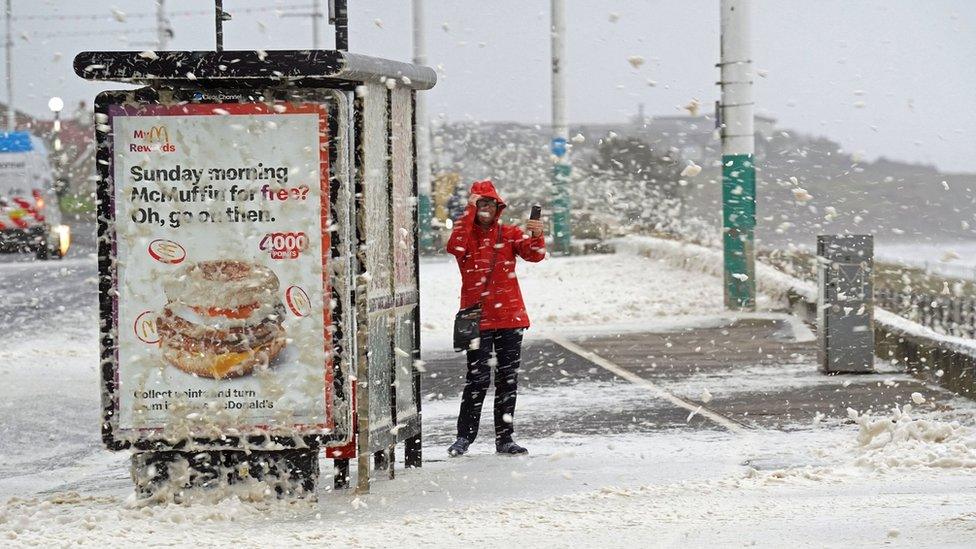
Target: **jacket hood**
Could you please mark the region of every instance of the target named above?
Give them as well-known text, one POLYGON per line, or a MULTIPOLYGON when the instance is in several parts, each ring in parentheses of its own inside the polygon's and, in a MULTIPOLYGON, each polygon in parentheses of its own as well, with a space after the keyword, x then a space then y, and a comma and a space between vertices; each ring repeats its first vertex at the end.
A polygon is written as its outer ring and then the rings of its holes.
POLYGON ((502 212, 507 206, 498 193, 492 181, 487 179, 485 180, 477 181, 472 184, 470 191, 471 194, 476 194, 484 197, 493 199, 498 203, 498 207, 495 218, 492 222, 497 222, 501 216, 502 212))

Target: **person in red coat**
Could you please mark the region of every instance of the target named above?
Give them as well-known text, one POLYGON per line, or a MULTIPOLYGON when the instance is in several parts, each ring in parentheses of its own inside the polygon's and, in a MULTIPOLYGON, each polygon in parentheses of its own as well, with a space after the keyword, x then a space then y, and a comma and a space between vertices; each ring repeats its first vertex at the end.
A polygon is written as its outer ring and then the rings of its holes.
POLYGON ((446 250, 457 258, 462 280, 460 307, 464 308, 482 302, 480 338, 466 353, 468 370, 457 425, 457 439, 447 450, 451 456, 463 455, 477 436, 483 402, 490 384, 492 363, 496 366, 495 381, 494 416, 496 452, 500 454, 526 454, 527 450, 513 441, 514 418, 523 331, 530 326, 515 271, 516 256, 533 263, 545 259, 545 245, 542 220, 528 220, 526 227, 528 234, 518 227, 499 223, 500 216, 506 205, 489 179, 472 184, 468 204, 462 216, 456 220, 446 250))

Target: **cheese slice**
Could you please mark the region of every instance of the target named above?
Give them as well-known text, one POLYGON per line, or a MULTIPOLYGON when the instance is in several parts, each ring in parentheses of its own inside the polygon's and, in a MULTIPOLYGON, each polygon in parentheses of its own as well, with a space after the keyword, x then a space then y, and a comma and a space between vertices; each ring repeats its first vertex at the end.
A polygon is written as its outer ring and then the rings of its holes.
POLYGON ((255 354, 253 350, 248 352, 234 353, 225 353, 215 356, 213 363, 210 368, 215 378, 222 378, 232 371, 242 362, 250 358, 255 354))
POLYGON ((211 316, 201 313, 194 308, 178 302, 171 302, 166 305, 172 313, 188 322, 212 329, 224 330, 243 327, 256 326, 277 312, 275 310, 278 304, 263 304, 253 310, 247 318, 230 318, 223 316, 211 316))

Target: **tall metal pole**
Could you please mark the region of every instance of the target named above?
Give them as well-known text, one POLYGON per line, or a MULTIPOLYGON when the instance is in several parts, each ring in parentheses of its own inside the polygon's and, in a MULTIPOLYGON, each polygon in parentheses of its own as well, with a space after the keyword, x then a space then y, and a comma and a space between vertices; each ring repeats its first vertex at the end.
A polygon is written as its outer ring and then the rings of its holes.
POLYGON ((312 6, 312 27, 313 37, 312 44, 314 50, 318 50, 320 45, 319 41, 320 31, 320 19, 322 15, 321 10, 320 0, 314 0, 312 6))
POLYGON ((54 168, 55 176, 55 183, 54 187, 58 197, 61 198, 65 195, 67 188, 67 183, 64 172, 64 156, 62 143, 60 135, 61 131, 61 126, 60 115, 61 109, 53 109, 54 119, 52 129, 52 143, 54 151, 54 156, 55 164, 54 168))
MULTIPOLYGON (((429 121, 427 117, 426 98, 424 93, 415 93, 414 113, 416 122, 417 156, 418 200, 419 248, 426 251, 433 249, 433 236, 431 228, 432 217, 431 198, 431 173, 429 121)), ((425 39, 424 8, 423 0, 413 0, 412 4, 413 12, 413 63, 417 65, 426 65, 427 59, 425 39)))
POLYGON ((722 156, 724 278, 724 300, 726 308, 732 310, 754 310, 756 293, 754 242, 754 230, 756 222, 756 194, 754 152, 754 129, 752 84, 753 74, 751 55, 751 0, 721 0, 721 50, 720 71, 721 101, 719 113, 721 121, 722 156))
POLYGON ((329 0, 329 22, 335 26, 335 49, 341 51, 348 51, 348 20, 346 0, 329 0))
POLYGON ((171 31, 168 21, 165 14, 165 0, 157 0, 156 25, 157 23, 157 50, 165 50, 168 46, 168 41, 171 31))
POLYGON ((219 52, 223 51, 223 30, 224 12, 222 8, 222 0, 215 0, 215 21, 216 41, 215 50, 219 52))
POLYGON ((6 41, 5 39, 6 55, 7 101, 7 131, 10 132, 14 131, 16 126, 15 112, 13 102, 13 86, 12 63, 12 51, 13 47, 11 17, 11 0, 6 0, 5 8, 6 22, 6 41))
POLYGON ((551 150, 555 158, 553 170, 552 224, 553 230, 553 252, 559 254, 568 254, 570 250, 571 236, 569 183, 571 172, 571 166, 567 151, 568 131, 566 115, 565 86, 565 53, 566 33, 565 0, 551 0, 551 72, 552 112, 552 131, 551 150))

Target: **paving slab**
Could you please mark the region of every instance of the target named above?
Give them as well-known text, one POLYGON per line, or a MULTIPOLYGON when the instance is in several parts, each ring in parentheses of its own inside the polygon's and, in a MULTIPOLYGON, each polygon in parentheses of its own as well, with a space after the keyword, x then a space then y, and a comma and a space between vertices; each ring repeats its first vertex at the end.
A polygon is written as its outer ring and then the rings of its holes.
MULTIPOLYGON (((570 338, 571 343, 597 356, 588 358, 549 339, 528 339, 524 342, 516 425, 519 436, 541 438, 563 434, 611 434, 683 429, 724 430, 721 424, 701 416, 707 410, 746 428, 793 430, 810 428, 820 421, 846 422, 848 407, 861 412, 884 413, 896 405, 912 404, 917 413, 936 412, 945 413, 970 406, 970 401, 903 373, 897 365, 878 359, 876 373, 828 375, 818 372, 815 341, 807 330, 797 338, 797 320, 788 318, 730 318, 727 322, 660 333, 633 332, 570 338), (688 404, 680 406, 600 365, 606 361, 688 404), (533 406, 545 398, 545 411, 533 406), (913 396, 924 399, 924 404, 913 403, 913 396)), ((439 352, 425 355, 426 369, 423 385, 426 406, 436 403, 442 417, 426 424, 425 433, 429 444, 446 444, 454 438, 454 427, 449 413, 457 413, 466 370, 462 353, 439 352)), ((481 433, 491 433, 491 390, 485 400, 481 433)))
POLYGON ((635 333, 577 338, 577 344, 624 369, 649 380, 674 394, 747 426, 780 429, 804 428, 821 418, 846 416, 847 409, 880 412, 897 405, 911 404, 922 411, 951 411, 956 403, 968 403, 950 392, 928 384, 902 372, 898 366, 880 359, 876 361, 876 373, 826 375, 818 371, 815 340, 798 341, 790 329, 795 321, 757 318, 733 320, 722 326, 695 328, 666 333, 635 333), (923 405, 913 404, 913 393, 918 393, 925 401, 923 405))

